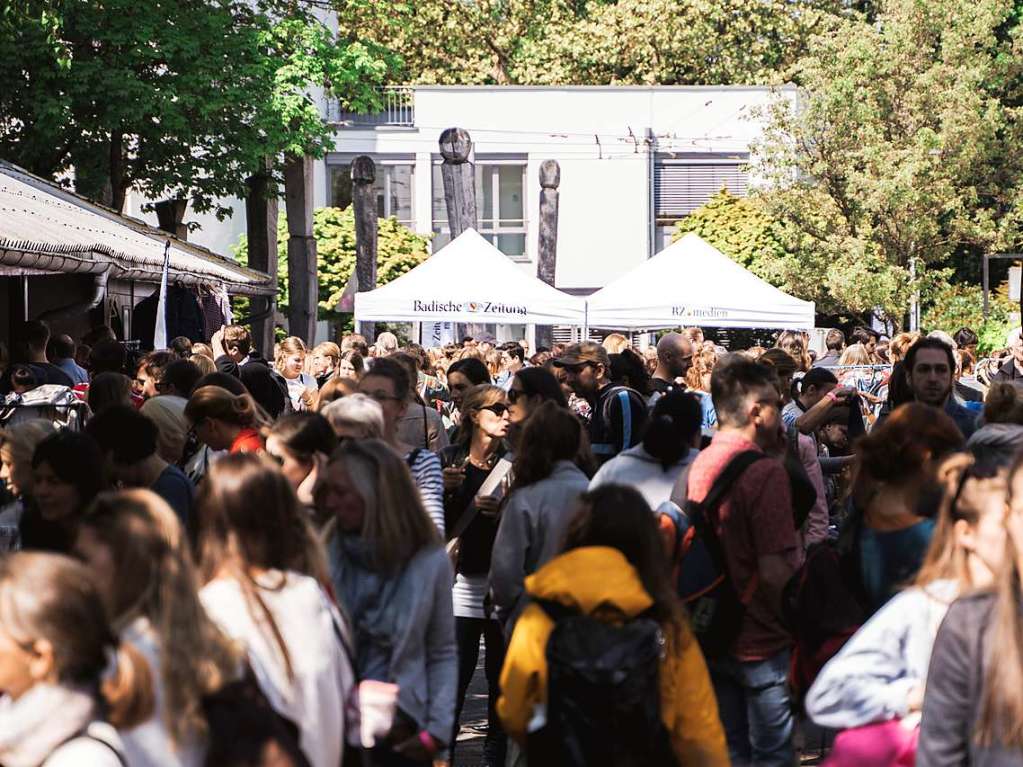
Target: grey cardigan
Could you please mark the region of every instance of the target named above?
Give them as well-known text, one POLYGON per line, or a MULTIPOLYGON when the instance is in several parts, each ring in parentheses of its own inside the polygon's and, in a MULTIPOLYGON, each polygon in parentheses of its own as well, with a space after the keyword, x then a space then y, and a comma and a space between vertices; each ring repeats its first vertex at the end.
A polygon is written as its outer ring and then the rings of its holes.
POLYGON ((950 608, 936 638, 930 662, 916 762, 917 767, 1018 767, 1023 764, 1023 751, 994 746, 981 746, 975 740, 988 664, 989 643, 987 635, 994 613, 996 598, 993 593, 984 592, 960 598, 950 608))
POLYGON ((369 549, 360 537, 334 534, 327 543, 330 573, 337 597, 352 622, 355 636, 356 673, 359 680, 370 679, 395 683, 399 686, 398 708, 439 742, 448 743, 453 729, 458 669, 451 590, 453 577, 449 557, 440 545, 420 550, 400 572, 390 575, 377 572, 368 565, 372 558, 369 549))
POLYGON ((518 489, 512 493, 502 513, 494 545, 489 579, 493 601, 499 620, 503 623, 508 634, 522 607, 524 592, 524 579, 560 552, 567 526, 575 512, 579 496, 587 490, 589 481, 585 474, 571 461, 559 461, 546 479, 518 489))

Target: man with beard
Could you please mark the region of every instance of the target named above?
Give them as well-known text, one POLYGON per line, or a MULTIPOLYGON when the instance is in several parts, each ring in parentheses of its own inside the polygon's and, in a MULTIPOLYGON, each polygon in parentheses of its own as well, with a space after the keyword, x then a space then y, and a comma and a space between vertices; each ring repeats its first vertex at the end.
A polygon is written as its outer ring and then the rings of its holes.
POLYGON ((956 424, 965 439, 969 439, 977 427, 977 415, 957 402, 952 395, 956 367, 954 353, 949 345, 937 338, 927 337, 919 340, 909 349, 903 364, 907 383, 915 401, 943 410, 956 424))

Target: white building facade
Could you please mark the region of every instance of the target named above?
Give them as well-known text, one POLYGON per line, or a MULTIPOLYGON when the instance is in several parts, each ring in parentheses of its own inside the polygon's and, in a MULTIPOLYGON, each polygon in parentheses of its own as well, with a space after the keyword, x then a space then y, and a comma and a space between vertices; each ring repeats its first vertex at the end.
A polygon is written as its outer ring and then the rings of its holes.
MULTIPOLYGON (((350 162, 358 155, 370 155, 377 164, 378 213, 395 216, 419 233, 434 233, 434 249, 448 242, 447 216, 440 173, 439 135, 446 127, 461 127, 473 137, 479 231, 505 254, 535 274, 537 257, 540 163, 557 159, 561 169, 556 287, 582 295, 600 288, 669 244, 674 224, 725 186, 735 195, 744 195, 754 182, 748 165, 752 146, 762 137, 768 108, 780 99, 795 105, 795 87, 628 87, 410 86, 385 90, 385 111, 375 115, 348 114, 332 103, 324 104, 324 113, 335 126, 335 150, 315 164, 315 206, 347 206, 351 200, 350 162)), ((209 217, 185 216, 202 226, 190 239, 224 254, 245 230, 244 205, 237 201, 232 219, 220 223, 209 217)), ((140 215, 136 201, 130 214, 140 215)))

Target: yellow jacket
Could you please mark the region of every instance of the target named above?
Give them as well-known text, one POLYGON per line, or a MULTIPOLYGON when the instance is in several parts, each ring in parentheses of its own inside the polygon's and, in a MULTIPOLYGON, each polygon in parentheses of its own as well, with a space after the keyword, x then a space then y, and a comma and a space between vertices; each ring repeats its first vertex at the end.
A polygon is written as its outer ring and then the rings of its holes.
MULTIPOLYGON (((708 672, 697 642, 686 626, 678 654, 664 658, 660 673, 662 719, 671 736, 674 750, 681 767, 729 765, 726 742, 708 672)), ((552 560, 525 581, 527 593, 535 597, 556 601, 589 614, 602 604, 612 604, 631 618, 652 606, 652 599, 645 591, 635 570, 617 549, 606 547, 587 547, 570 551, 552 560)), ((497 705, 497 711, 507 733, 521 743, 525 742, 527 727, 537 704, 545 702, 547 681, 546 645, 554 624, 540 606, 529 604, 518 619, 508 647, 500 681, 501 695, 497 705)))

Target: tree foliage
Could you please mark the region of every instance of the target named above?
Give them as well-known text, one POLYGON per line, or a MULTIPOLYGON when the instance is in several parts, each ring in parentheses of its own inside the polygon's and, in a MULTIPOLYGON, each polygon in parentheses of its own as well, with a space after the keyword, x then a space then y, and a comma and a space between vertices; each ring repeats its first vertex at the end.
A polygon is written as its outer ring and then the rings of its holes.
MULTIPOLYGON (((354 213, 352 207, 344 209, 327 207, 315 209, 313 232, 317 247, 318 275, 318 316, 322 321, 341 318, 337 308, 355 266, 356 255, 354 213)), ((424 262, 430 256, 429 239, 412 231, 392 217, 378 219, 377 281, 379 286, 388 283, 424 262)), ((281 215, 278 225, 278 310, 286 314, 288 310, 288 282, 287 245, 289 237, 286 217, 281 215)), ((247 264, 247 238, 243 234, 232 250, 239 262, 247 264)))
POLYGON ((780 105, 774 110, 768 138, 760 152, 761 167, 776 189, 767 196, 769 212, 783 223, 806 285, 815 285, 838 308, 857 313, 876 309, 897 327, 914 292, 944 278, 942 270, 956 254, 1007 249, 1019 241, 1021 211, 1019 189, 1023 160, 1021 151, 1019 29, 1013 26, 1013 3, 1008 0, 888 0, 879 5, 876 25, 842 21, 833 30, 815 37, 797 69, 804 89, 798 112, 780 105))
POLYGON ((803 52, 812 33, 828 28, 838 18, 855 14, 844 0, 481 0, 460 3, 447 0, 397 0, 385 4, 371 0, 334 0, 342 26, 359 40, 369 40, 400 53, 405 65, 395 75, 400 82, 439 84, 716 84, 778 81, 803 52))
POLYGON ((928 297, 928 305, 921 318, 923 327, 928 330, 937 329, 953 332, 963 327, 974 329, 979 335, 978 352, 985 355, 996 349, 1004 348, 1006 335, 1011 328, 1019 325, 1019 305, 1008 298, 1007 284, 991 292, 989 299, 989 315, 986 320, 983 315, 983 298, 982 287, 975 285, 953 284, 946 282, 935 287, 928 297))
POLYGON ((58 179, 73 166, 78 191, 119 208, 130 188, 151 199, 189 197, 197 210, 226 214, 215 199, 244 194, 246 178, 283 153, 322 155, 332 144, 331 130, 322 118, 315 96, 319 89, 328 89, 355 108, 372 108, 377 101, 373 86, 383 81, 392 62, 384 52, 365 43, 342 40, 301 4, 282 0, 153 0, 20 0, 2 5, 0 20, 0 155, 41 175, 58 179))

